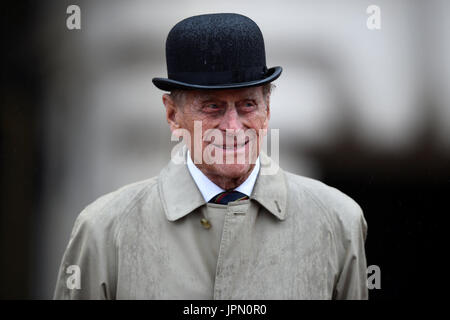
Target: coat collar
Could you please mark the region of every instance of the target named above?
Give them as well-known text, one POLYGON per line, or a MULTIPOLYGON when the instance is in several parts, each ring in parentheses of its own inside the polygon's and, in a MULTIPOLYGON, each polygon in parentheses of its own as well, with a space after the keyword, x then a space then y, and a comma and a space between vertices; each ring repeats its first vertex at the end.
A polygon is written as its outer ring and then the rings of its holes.
MULTIPOLYGON (((190 174, 185 161, 178 161, 175 163, 172 159, 169 163, 160 173, 158 181, 158 189, 162 203, 166 216, 169 221, 175 221, 185 216, 206 203, 194 180, 190 174)), ((265 154, 261 151, 260 156, 260 161, 261 167, 252 193, 251 198, 256 201, 279 219, 284 220, 286 216, 287 191, 284 173, 278 165, 265 154), (270 168, 271 174, 267 174, 270 168)), ((182 153, 183 159, 186 159, 187 148, 184 145, 182 153)))
POLYGON ((275 162, 262 151, 260 153, 260 165, 261 163, 260 171, 253 190, 251 198, 255 200, 259 203, 279 219, 283 221, 286 217, 287 211, 287 188, 285 176, 283 171, 276 162, 275 162))

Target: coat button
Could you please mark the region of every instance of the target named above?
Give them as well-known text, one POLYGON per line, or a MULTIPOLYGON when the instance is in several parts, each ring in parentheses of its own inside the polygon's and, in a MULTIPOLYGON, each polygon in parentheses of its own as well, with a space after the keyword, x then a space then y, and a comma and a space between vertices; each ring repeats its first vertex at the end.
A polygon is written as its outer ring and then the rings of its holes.
POLYGON ((210 222, 207 219, 203 218, 200 221, 200 222, 205 229, 209 229, 211 226, 210 222))

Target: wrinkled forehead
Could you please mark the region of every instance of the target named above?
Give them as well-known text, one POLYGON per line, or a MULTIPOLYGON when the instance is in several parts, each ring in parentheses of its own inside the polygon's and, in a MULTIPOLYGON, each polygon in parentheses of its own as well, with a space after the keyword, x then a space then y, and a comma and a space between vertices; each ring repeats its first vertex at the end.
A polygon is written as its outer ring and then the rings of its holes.
POLYGON ((210 90, 191 90, 188 92, 188 96, 193 99, 202 101, 207 100, 215 100, 232 101, 246 99, 260 99, 263 97, 263 93, 262 86, 257 86, 259 87, 254 87, 238 89, 232 89, 210 90))

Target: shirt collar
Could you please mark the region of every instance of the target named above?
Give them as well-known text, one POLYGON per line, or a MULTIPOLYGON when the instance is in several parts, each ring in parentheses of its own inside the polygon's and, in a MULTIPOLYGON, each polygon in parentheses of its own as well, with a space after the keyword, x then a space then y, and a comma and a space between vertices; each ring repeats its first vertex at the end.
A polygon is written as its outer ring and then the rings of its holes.
MULTIPOLYGON (((190 156, 190 152, 188 149, 187 152, 186 159, 187 163, 187 167, 199 190, 204 198, 205 202, 209 202, 213 197, 220 193, 225 191, 224 189, 218 186, 214 183, 205 175, 201 171, 193 162, 190 156)), ((238 191, 250 197, 256 181, 259 172, 260 166, 260 161, 258 157, 255 163, 253 170, 244 182, 236 188, 234 190, 238 191)))
MULTIPOLYGON (((206 203, 205 199, 196 183, 190 173, 187 164, 182 161, 177 162, 171 159, 169 163, 161 172, 158 178, 158 190, 164 211, 168 220, 173 221, 177 220, 193 211, 206 203)), ((251 175, 255 172, 256 178, 250 198, 256 201, 279 219, 284 220, 286 216, 287 198, 287 188, 284 173, 273 160, 268 157, 265 153, 261 152, 259 157, 260 161, 260 168, 258 171, 254 170, 251 175)), ((183 158, 186 159, 187 151, 186 146, 183 146, 183 158)))

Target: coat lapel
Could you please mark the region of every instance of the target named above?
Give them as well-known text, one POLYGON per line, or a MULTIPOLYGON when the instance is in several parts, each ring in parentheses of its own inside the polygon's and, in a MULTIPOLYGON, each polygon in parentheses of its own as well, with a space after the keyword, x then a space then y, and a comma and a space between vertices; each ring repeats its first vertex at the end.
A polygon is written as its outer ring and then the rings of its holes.
POLYGON ((251 198, 256 201, 279 219, 283 221, 286 217, 287 211, 287 189, 285 175, 282 169, 269 157, 265 153, 260 151, 261 168, 252 193, 251 198))
MULTIPOLYGON (((174 221, 186 215, 205 204, 204 199, 199 190, 195 182, 190 174, 185 161, 181 163, 176 163, 171 159, 169 163, 161 172, 158 181, 158 188, 166 216, 169 221, 174 221)), ((183 159, 186 159, 187 148, 183 146, 183 159)))

